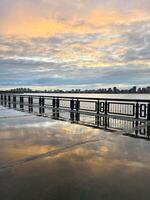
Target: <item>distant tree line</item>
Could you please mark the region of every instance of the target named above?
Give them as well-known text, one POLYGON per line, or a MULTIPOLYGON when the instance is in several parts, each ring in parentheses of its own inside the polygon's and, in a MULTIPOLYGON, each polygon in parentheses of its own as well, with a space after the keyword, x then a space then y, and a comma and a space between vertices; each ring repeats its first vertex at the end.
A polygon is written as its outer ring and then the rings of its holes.
POLYGON ((109 88, 90 89, 83 90, 79 89, 65 90, 55 89, 57 90, 33 90, 29 88, 18 88, 7 90, 1 90, 0 92, 3 93, 1 92, 14 93, 104 93, 115 94, 122 93, 126 94, 131 93, 148 93, 149 95, 150 91, 150 86, 143 88, 138 88, 135 86, 129 89, 118 89, 117 87, 109 88))

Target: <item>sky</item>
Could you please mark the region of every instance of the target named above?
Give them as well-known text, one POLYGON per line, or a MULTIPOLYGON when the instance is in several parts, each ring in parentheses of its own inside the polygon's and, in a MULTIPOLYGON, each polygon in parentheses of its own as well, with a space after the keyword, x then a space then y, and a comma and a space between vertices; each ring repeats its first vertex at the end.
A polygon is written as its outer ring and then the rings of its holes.
POLYGON ((117 86, 123 88, 127 88, 135 85, 141 87, 150 85, 150 0, 56 0, 0 0, 0 88, 30 87, 37 89, 69 89, 74 88, 87 89, 109 87, 117 86))

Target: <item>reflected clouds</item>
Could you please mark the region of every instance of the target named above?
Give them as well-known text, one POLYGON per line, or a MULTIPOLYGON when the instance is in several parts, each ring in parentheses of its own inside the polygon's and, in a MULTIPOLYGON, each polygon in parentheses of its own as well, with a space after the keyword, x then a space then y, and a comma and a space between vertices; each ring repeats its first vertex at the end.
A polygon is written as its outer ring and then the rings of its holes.
POLYGON ((19 129, 15 128, 11 130, 0 131, 0 142, 1 148, 0 155, 1 159, 0 163, 0 167, 4 166, 6 167, 0 170, 0 192, 3 199, 7 196, 8 200, 17 195, 18 198, 27 199, 35 199, 39 198, 46 199, 58 199, 62 198, 67 199, 82 198, 83 200, 98 199, 105 197, 106 200, 117 199, 136 199, 140 196, 147 200, 149 199, 149 181, 150 171, 149 166, 150 162, 149 149, 149 141, 130 138, 119 134, 106 132, 100 130, 69 123, 65 122, 53 122, 47 127, 36 128, 36 127, 29 128, 25 125, 19 129), (98 141, 91 142, 95 139, 98 141))
POLYGON ((4 108, 2 108, 0 124, 0 190, 1 198, 10 200, 18 198, 23 200, 30 199, 43 199, 47 200, 67 199, 72 200, 77 199, 88 200, 95 199, 97 200, 105 198, 106 200, 119 199, 136 199, 139 197, 145 200, 149 200, 149 186, 150 168, 149 141, 125 136, 120 133, 107 131, 83 126, 55 120, 48 118, 40 117, 4 108))

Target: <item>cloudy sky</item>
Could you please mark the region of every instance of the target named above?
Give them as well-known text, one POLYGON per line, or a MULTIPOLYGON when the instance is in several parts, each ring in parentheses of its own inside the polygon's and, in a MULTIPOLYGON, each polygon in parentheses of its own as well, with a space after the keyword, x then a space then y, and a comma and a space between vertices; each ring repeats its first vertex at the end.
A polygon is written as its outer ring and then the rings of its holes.
POLYGON ((115 86, 122 87, 129 87, 134 85, 141 86, 150 85, 150 0, 58 0, 0 0, 0 88, 26 87, 27 86, 35 88, 62 88, 66 89, 71 88, 94 88, 115 86))

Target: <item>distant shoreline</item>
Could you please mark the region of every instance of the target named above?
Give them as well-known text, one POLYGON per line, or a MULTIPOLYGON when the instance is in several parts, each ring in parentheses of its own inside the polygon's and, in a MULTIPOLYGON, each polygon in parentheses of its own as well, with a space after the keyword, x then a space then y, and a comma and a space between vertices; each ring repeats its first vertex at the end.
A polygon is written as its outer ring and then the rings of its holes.
POLYGON ((1 94, 2 92, 7 93, 26 93, 47 93, 51 94, 53 93, 57 93, 64 94, 62 93, 75 94, 108 94, 150 94, 150 86, 144 87, 138 87, 134 86, 128 89, 120 89, 116 87, 111 88, 107 88, 89 89, 73 89, 67 90, 61 89, 57 89, 51 90, 53 89, 38 90, 34 90, 30 88, 17 88, 5 90, 0 90, 1 94))
POLYGON ((7 93, 18 94, 22 93, 23 94, 30 94, 34 93, 36 94, 40 93, 47 94, 150 94, 150 92, 140 92, 142 93, 137 92, 131 93, 133 92, 120 92, 116 93, 112 92, 113 93, 105 92, 100 92, 102 93, 96 92, 44 92, 46 91, 42 92, 44 91, 39 91, 25 92, 16 92, 4 91, 0 91, 0 93, 7 93))

